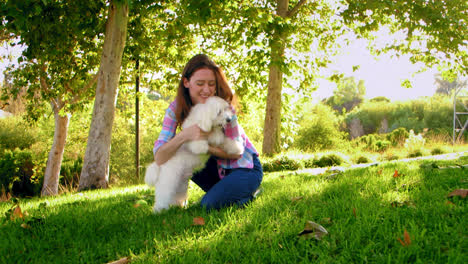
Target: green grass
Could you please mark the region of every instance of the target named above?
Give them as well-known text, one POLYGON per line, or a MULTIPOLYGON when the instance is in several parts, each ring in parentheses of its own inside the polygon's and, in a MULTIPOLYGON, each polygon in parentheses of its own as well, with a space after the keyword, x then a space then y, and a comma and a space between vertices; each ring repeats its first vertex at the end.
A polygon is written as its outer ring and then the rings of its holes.
POLYGON ((245 208, 227 208, 217 211, 207 212, 200 208, 198 202, 204 193, 197 187, 191 187, 189 206, 185 209, 173 208, 159 215, 152 215, 153 191, 142 185, 125 188, 66 194, 58 197, 25 199, 19 201, 20 208, 29 214, 22 219, 11 220, 9 210, 13 206, 12 202, 0 203, 0 263, 105 263, 125 257, 131 257, 131 263, 362 263, 468 263, 467 248, 466 199, 458 197, 448 198, 447 194, 456 189, 468 189, 468 170, 459 168, 438 170, 430 168, 433 162, 442 167, 457 164, 468 164, 467 156, 457 160, 447 161, 422 161, 385 163, 373 167, 349 170, 331 177, 330 174, 314 175, 291 172, 278 172, 266 174, 263 183, 263 194, 245 208), (308 219, 324 226, 329 232, 321 241, 298 237, 308 219), (398 239, 404 240, 405 230, 410 234, 411 244, 403 246, 398 239), (193 225, 194 217, 204 217, 205 225, 193 225), (402 176, 393 178, 396 169, 402 176))

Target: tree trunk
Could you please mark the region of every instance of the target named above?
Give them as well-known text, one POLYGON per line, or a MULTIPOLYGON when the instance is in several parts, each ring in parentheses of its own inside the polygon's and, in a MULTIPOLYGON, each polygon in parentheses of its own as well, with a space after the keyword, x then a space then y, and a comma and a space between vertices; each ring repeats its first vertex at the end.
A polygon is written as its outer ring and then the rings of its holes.
MULTIPOLYGON (((267 99, 264 127, 263 149, 263 154, 268 155, 272 155, 280 151, 281 114, 281 107, 282 79, 283 73, 282 75, 281 66, 284 61, 284 55, 286 36, 286 32, 281 32, 278 27, 274 33, 270 46, 271 50, 271 61, 269 67, 269 75, 267 99)), ((288 13, 289 0, 277 0, 277 16, 286 17, 288 13)))
POLYGON ((111 136, 114 117, 115 106, 120 75, 121 61, 126 39, 128 16, 128 4, 125 0, 123 4, 116 1, 112 1, 109 7, 109 12, 101 61, 98 77, 94 107, 91 125, 88 138, 86 152, 80 177, 79 190, 102 188, 108 188, 110 150, 111 148, 111 136))
POLYGON ((53 105, 54 114, 55 122, 55 127, 53 144, 49 153, 47 164, 44 176, 44 181, 41 193, 42 196, 57 195, 58 193, 59 177, 66 141, 69 122, 69 115, 61 116, 59 114, 60 109, 57 106, 53 105))

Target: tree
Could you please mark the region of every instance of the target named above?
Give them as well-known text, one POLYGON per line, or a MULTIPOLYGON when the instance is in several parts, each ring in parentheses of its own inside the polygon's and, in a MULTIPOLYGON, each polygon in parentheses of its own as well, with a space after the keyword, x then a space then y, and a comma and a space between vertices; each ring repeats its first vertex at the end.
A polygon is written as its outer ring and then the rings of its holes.
POLYGON ((97 37, 101 30, 99 15, 104 5, 101 1, 47 1, 31 0, 25 1, 10 0, 1 2, 1 9, 2 23, 0 31, 19 38, 19 42, 13 42, 13 45, 25 45, 25 49, 18 61, 19 65, 11 74, 14 84, 5 86, 4 94, 8 97, 15 97, 22 94, 27 100, 27 107, 28 117, 32 120, 36 120, 42 116, 45 111, 52 109, 55 120, 54 140, 50 151, 44 176, 44 183, 41 195, 53 195, 58 193, 59 174, 65 146, 70 115, 83 107, 83 103, 92 97, 92 87, 97 79, 93 72, 98 62, 97 53, 98 42, 97 37), (21 93, 22 89, 26 89, 26 93, 21 93), (49 103, 50 109, 45 103, 49 103))
POLYGON ((437 86, 437 88, 435 93, 445 95, 453 95, 453 92, 462 87, 466 87, 467 83, 467 80, 463 81, 459 79, 458 78, 452 81, 447 80, 440 74, 436 74, 435 77, 435 83, 437 86))
POLYGON ((347 78, 340 79, 337 84, 337 88, 333 91, 333 96, 327 99, 326 102, 329 105, 335 110, 341 113, 343 109, 347 112, 351 111, 351 110, 362 102, 366 93, 366 91, 363 80, 356 81, 354 77, 345 77, 347 78))
POLYGON ((114 119, 116 98, 120 76, 120 71, 123 52, 125 45, 127 31, 128 13, 129 6, 127 1, 120 2, 116 0, 110 2, 108 9, 108 15, 106 27, 104 43, 98 75, 94 107, 93 113, 82 170, 80 177, 79 190, 82 190, 108 187, 108 177, 112 127, 114 119))

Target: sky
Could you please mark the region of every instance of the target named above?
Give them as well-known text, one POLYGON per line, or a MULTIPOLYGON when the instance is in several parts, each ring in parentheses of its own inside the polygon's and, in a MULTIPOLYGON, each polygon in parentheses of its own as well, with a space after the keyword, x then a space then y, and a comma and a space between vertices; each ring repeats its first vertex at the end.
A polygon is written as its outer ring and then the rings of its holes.
MULTIPOLYGON (((389 55, 382 55, 376 59, 366 48, 366 42, 362 40, 356 40, 348 46, 343 48, 340 54, 332 59, 333 63, 323 70, 323 75, 327 76, 336 71, 343 73, 347 77, 354 76, 356 80, 364 80, 366 91, 366 98, 373 98, 379 96, 384 96, 392 100, 403 100, 414 99, 421 96, 430 96, 434 94, 436 88, 434 76, 437 71, 433 69, 420 73, 415 73, 422 68, 422 64, 416 65, 412 64, 409 60, 409 56, 400 56, 400 58, 393 58, 389 55), (401 82, 406 79, 409 79, 414 87, 408 88, 401 87, 401 82), (359 70, 353 71, 354 65, 360 65, 359 70)), ((319 89, 313 95, 319 100, 333 95, 333 90, 337 84, 324 79, 319 79, 319 89)), ((0 55, 4 55, 10 53, 17 56, 21 51, 21 49, 4 46, 0 48, 0 55)), ((0 62, 0 72, 2 72, 9 63, 8 59, 2 59, 0 62)), ((0 82, 3 82, 3 74, 0 74, 0 82)))
MULTIPOLYGON (((350 45, 342 49, 341 53, 333 59, 333 63, 324 69, 323 73, 332 73, 336 71, 343 73, 347 77, 354 76, 356 80, 364 80, 366 91, 366 98, 370 99, 379 96, 384 96, 392 100, 397 100, 402 101, 417 98, 421 96, 432 96, 436 89, 434 76, 437 72, 434 68, 420 73, 416 73, 423 68, 423 64, 412 64, 409 59, 409 56, 392 57, 387 54, 381 55, 377 58, 368 51, 366 47, 366 42, 362 40, 357 40, 350 45), (401 86, 401 82, 408 78, 412 84, 412 88, 406 88, 401 86), (359 69, 353 72, 353 66, 360 65, 359 69)), ((336 84, 323 79, 319 81, 319 88, 313 95, 323 98, 331 96, 336 84)))

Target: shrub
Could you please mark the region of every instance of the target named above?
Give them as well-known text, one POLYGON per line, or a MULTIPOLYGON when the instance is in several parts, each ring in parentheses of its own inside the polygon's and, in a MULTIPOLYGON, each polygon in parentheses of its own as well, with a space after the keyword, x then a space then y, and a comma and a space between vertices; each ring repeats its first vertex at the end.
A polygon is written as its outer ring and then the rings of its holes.
POLYGON ((359 140, 363 145, 364 143, 364 148, 371 151, 376 151, 380 152, 384 151, 389 148, 391 144, 389 140, 382 139, 382 136, 374 134, 371 134, 360 137, 359 140))
POLYGON ((318 159, 315 163, 315 165, 319 167, 323 167, 338 166, 344 163, 345 159, 340 155, 336 153, 332 153, 324 155, 318 159))
POLYGON ((342 145, 346 137, 346 133, 339 131, 340 125, 340 120, 334 113, 331 107, 321 104, 318 104, 305 108, 302 119, 299 124, 300 128, 298 132, 297 138, 294 142, 294 146, 300 150, 315 151, 326 149, 330 149, 342 145))
POLYGON ((422 150, 418 149, 414 149, 410 151, 408 155, 409 158, 419 157, 423 156, 422 150))
POLYGON ((61 175, 60 180, 60 184, 74 189, 78 187, 80 174, 82 169, 83 163, 83 161, 81 157, 80 157, 75 160, 71 160, 63 161, 61 166, 60 175, 61 175))
POLYGON ((12 150, 16 148, 23 149, 29 148, 33 144, 37 141, 38 136, 37 129, 27 124, 18 117, 10 117, 8 118, 0 119, 0 149, 8 149, 12 150))
POLYGON ((431 155, 437 155, 444 154, 445 152, 442 148, 438 147, 435 148, 431 150, 431 155))
POLYGON ((409 136, 409 132, 403 127, 400 127, 387 134, 386 137, 387 140, 390 141, 393 146, 403 145, 405 141, 409 136))
POLYGON ((282 155, 274 158, 269 159, 265 159, 262 163, 263 169, 263 171, 268 172, 276 171, 291 170, 296 170, 304 167, 302 163, 296 159, 292 159, 287 156, 282 155))
POLYGON ((9 193, 16 196, 34 196, 39 194, 42 184, 42 179, 38 179, 34 172, 34 165, 31 151, 27 150, 21 150, 17 148, 13 150, 5 150, 0 159, 0 186, 0 190, 3 187, 9 193))
POLYGON ((368 157, 363 156, 359 156, 357 160, 356 161, 357 164, 368 163, 372 162, 371 161, 368 157))

